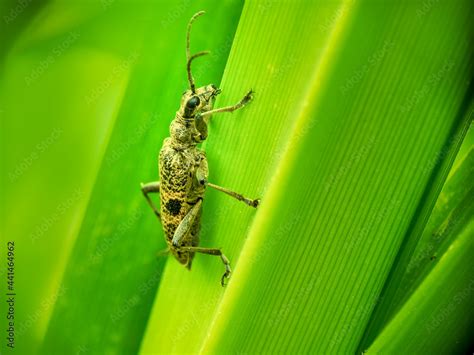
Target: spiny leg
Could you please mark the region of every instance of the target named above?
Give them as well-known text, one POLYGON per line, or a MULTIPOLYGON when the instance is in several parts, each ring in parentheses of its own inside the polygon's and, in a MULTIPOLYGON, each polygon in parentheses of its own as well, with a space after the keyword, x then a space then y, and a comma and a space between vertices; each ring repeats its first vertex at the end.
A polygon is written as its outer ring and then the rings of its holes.
POLYGON ((222 277, 221 280, 221 285, 225 287, 225 279, 230 277, 231 272, 230 263, 227 257, 223 254, 221 250, 217 248, 193 247, 180 247, 180 250, 205 254, 217 256, 220 256, 223 263, 224 263, 225 267, 225 272, 222 277))
POLYGON ((241 108, 251 101, 253 97, 253 92, 251 89, 237 104, 230 106, 215 109, 201 113, 200 114, 201 117, 204 117, 212 115, 216 113, 228 112, 232 112, 236 110, 241 108))
POLYGON ((252 207, 257 208, 260 202, 260 199, 254 199, 254 200, 247 198, 240 194, 230 190, 211 183, 207 182, 207 186, 208 186, 217 190, 225 193, 237 199, 238 200, 243 202, 252 207))
POLYGON ((198 214, 202 204, 202 200, 199 200, 188 212, 182 220, 175 231, 172 241, 173 246, 177 247, 182 238, 187 235, 190 231, 198 214))
POLYGON ((159 193, 160 182, 152 182, 145 184, 141 183, 141 189, 149 205, 153 210, 155 214, 161 222, 161 217, 159 212, 158 210, 153 203, 151 199, 148 195, 148 193, 159 193))

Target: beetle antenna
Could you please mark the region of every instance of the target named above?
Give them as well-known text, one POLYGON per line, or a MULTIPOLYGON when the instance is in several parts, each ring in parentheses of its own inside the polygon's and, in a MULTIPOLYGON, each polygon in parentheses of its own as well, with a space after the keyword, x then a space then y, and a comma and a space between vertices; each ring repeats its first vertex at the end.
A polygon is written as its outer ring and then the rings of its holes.
POLYGON ((202 51, 195 54, 191 56, 190 53, 190 32, 192 25, 196 18, 204 14, 206 12, 204 11, 200 11, 195 14, 192 17, 189 22, 187 30, 186 45, 187 70, 188 79, 190 87, 192 93, 195 93, 195 86, 194 79, 191 72, 191 64, 194 59, 203 55, 209 54, 209 51, 202 51))

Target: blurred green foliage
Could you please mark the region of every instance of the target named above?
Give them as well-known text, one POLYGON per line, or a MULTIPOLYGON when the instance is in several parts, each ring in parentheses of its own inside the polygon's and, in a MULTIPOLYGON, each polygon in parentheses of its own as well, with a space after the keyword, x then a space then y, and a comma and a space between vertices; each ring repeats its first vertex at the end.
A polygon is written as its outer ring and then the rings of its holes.
POLYGON ((69 353, 116 354, 186 352, 293 352, 420 351, 420 336, 435 350, 462 351, 469 345, 472 303, 457 304, 441 326, 429 331, 424 315, 438 319, 452 299, 469 284, 469 274, 455 271, 469 266, 472 229, 472 178, 472 129, 460 150, 460 146, 472 119, 472 50, 469 15, 474 6, 466 0, 392 2, 362 1, 209 1, 145 1, 119 0, 34 2, 6 0, 0 4, 1 241, 15 240, 16 352, 20 354, 64 354, 69 353), (198 86, 214 82, 223 90, 215 106, 237 102, 250 87, 256 91, 255 100, 242 111, 213 117, 208 141, 204 144, 210 164, 210 181, 254 197, 263 197, 258 212, 215 191, 207 192, 202 219, 202 245, 223 248, 235 271, 227 289, 218 286, 223 267, 218 259, 198 254, 191 273, 171 258, 157 258, 155 253, 165 247, 161 227, 141 195, 138 184, 158 179, 157 154, 187 84, 185 69, 185 35, 187 22, 194 12, 205 9, 208 13, 196 22, 191 35, 192 52, 209 49, 213 54, 196 60, 192 68, 198 86), (459 149, 448 184, 439 195, 459 149), (425 255, 436 237, 436 247, 425 255))

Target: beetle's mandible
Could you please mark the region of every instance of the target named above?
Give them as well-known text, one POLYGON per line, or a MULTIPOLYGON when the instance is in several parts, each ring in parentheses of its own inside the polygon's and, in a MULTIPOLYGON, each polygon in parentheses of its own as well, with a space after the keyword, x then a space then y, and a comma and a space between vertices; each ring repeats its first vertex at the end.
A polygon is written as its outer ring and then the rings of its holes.
POLYGON ((205 153, 196 146, 207 138, 207 124, 212 114, 226 112, 231 112, 241 108, 252 100, 252 89, 236 105, 214 109, 213 105, 216 97, 221 91, 213 84, 196 88, 191 71, 191 65, 194 59, 210 52, 202 51, 190 56, 190 30, 195 19, 204 14, 204 10, 193 15, 188 25, 186 40, 187 71, 189 87, 182 96, 180 108, 170 126, 170 137, 165 139, 159 154, 159 181, 141 185, 141 189, 147 201, 162 224, 168 247, 167 251, 171 252, 181 264, 190 269, 195 253, 199 253, 219 256, 225 266, 225 272, 220 281, 224 287, 225 279, 230 277, 231 270, 229 261, 219 248, 199 247, 199 241, 200 219, 204 194, 207 186, 227 194, 245 203, 249 206, 256 208, 259 203, 259 199, 249 199, 240 194, 208 182, 208 165, 205 153), (150 198, 149 193, 160 193, 160 209, 158 210, 150 198))

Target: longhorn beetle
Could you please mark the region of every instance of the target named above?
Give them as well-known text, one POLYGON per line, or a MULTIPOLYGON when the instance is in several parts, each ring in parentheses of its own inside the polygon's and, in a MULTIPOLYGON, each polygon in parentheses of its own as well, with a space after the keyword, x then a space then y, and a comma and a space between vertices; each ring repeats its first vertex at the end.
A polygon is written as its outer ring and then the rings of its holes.
POLYGON ((174 119, 170 125, 170 137, 165 138, 159 154, 159 171, 160 181, 142 184, 141 189, 147 201, 162 224, 168 247, 166 252, 171 252, 181 264, 190 269, 195 253, 209 254, 220 257, 225 266, 225 272, 221 279, 221 285, 225 285, 225 279, 230 277, 231 270, 229 261, 219 248, 213 248, 199 247, 199 240, 200 220, 202 209, 202 203, 206 187, 208 186, 233 197, 256 209, 259 203, 259 199, 252 200, 228 189, 208 182, 208 165, 205 152, 196 146, 207 138, 207 125, 212 114, 234 111, 241 108, 252 100, 252 89, 236 105, 213 109, 215 98, 222 91, 212 84, 196 88, 191 71, 191 64, 194 59, 209 53, 209 51, 202 51, 190 56, 190 30, 195 19, 206 12, 201 11, 192 16, 188 24, 186 42, 187 72, 189 87, 182 95, 180 107, 174 119), (155 206, 148 193, 160 193, 160 212, 155 206))

